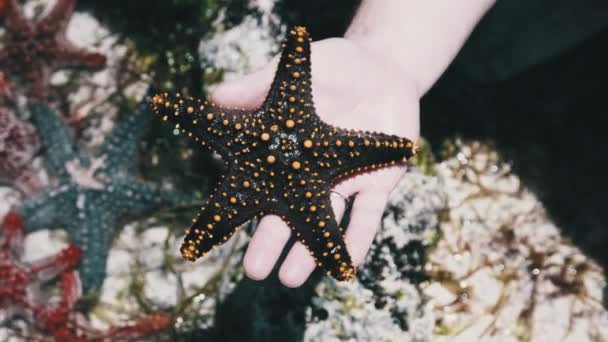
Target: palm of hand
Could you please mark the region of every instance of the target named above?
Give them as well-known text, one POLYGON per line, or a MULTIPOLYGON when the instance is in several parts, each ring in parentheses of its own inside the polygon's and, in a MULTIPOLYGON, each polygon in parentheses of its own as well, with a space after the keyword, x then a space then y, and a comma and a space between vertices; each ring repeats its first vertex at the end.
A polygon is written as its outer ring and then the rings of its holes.
MULTIPOLYGON (((340 127, 359 130, 376 131, 403 136, 416 141, 419 133, 419 96, 413 81, 382 57, 375 55, 347 39, 335 38, 312 43, 312 84, 314 101, 317 112, 326 123, 340 127)), ((333 191, 345 197, 356 195, 351 215, 351 219, 345 235, 346 244, 356 266, 362 263, 372 242, 380 221, 388 195, 405 171, 405 166, 388 168, 348 179, 336 185, 333 191)), ((265 216, 261 221, 250 243, 244 259, 245 272, 251 279, 263 279, 270 273, 291 233, 291 229, 276 216, 265 216)), ((263 101, 272 80, 278 59, 276 58, 261 70, 247 76, 240 80, 221 85, 213 92, 213 99, 224 107, 257 108, 263 101)), ((279 278, 284 285, 294 288, 303 284, 315 268, 315 262, 303 245, 296 241, 279 270, 279 278)), ((332 197, 332 205, 337 219, 341 220, 345 207, 344 199, 335 193, 332 197)))

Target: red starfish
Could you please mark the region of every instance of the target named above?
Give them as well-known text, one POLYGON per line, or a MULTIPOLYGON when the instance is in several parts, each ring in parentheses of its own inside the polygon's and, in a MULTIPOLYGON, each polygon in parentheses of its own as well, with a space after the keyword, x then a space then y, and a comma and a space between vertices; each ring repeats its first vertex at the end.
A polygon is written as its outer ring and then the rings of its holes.
POLYGON ((113 327, 103 334, 95 337, 90 337, 88 341, 106 341, 129 340, 140 339, 151 335, 152 333, 167 329, 172 324, 169 315, 162 313, 154 313, 146 316, 136 323, 132 323, 117 327, 113 327))
POLYGON ((137 340, 166 329, 172 324, 169 315, 162 313, 149 314, 137 322, 133 322, 117 327, 112 327, 104 332, 94 329, 87 325, 82 316, 73 310, 77 297, 70 297, 74 294, 72 291, 72 285, 77 278, 73 277, 74 273, 68 273, 63 275, 62 286, 62 302, 59 306, 61 309, 50 311, 44 309, 36 314, 36 319, 39 325, 45 330, 51 333, 56 342, 89 342, 137 340))
MULTIPOLYGON (((12 95, 11 94, 11 90, 10 83, 6 79, 3 72, 0 71, 0 101, 3 97, 8 96, 12 95)), ((2 7, 2 1, 4 0, 0 0, 0 15, 1 17, 2 7)))
POLYGON ((4 1, 5 23, 4 46, 0 53, 0 69, 4 71, 25 85, 28 90, 27 96, 39 101, 45 101, 49 95, 48 81, 52 72, 66 67, 79 67, 94 70, 104 67, 106 60, 105 55, 89 52, 72 44, 66 37, 66 28, 74 9, 75 0, 59 0, 47 16, 36 22, 29 20, 22 15, 17 4, 17 0, 0 0, 0 2, 4 1))
POLYGON ((25 317, 35 319, 44 313, 49 313, 53 310, 62 310, 66 302, 78 297, 77 291, 66 296, 62 292, 62 301, 57 309, 49 309, 47 303, 43 303, 40 298, 36 298, 41 284, 62 274, 62 284, 66 285, 68 280, 74 284, 69 287, 79 289, 79 284, 74 269, 80 258, 81 254, 80 250, 74 245, 69 246, 56 255, 43 259, 27 265, 15 260, 14 256, 18 256, 22 253, 23 233, 23 220, 18 214, 11 212, 5 216, 1 228, 3 240, 0 246, 0 322, 15 315, 21 315, 25 317))
POLYGON ((79 313, 74 310, 74 306, 80 295, 80 282, 75 272, 66 272, 61 275, 61 302, 54 308, 48 308, 44 306, 39 306, 32 309, 33 319, 41 329, 50 333, 56 342, 90 342, 134 340, 143 338, 157 332, 168 328, 171 324, 170 318, 167 314, 159 313, 147 315, 138 322, 133 322, 117 327, 112 327, 104 332, 91 328, 79 313))
POLYGON ((142 320, 111 328, 104 332, 99 331, 88 326, 73 308, 81 295, 80 281, 74 268, 80 259, 81 253, 79 249, 72 244, 55 256, 38 261, 29 265, 25 265, 15 260, 12 256, 21 254, 23 238, 23 220, 18 214, 11 212, 5 217, 0 229, 3 239, 0 245, 0 322, 17 315, 23 316, 36 324, 40 329, 49 333, 53 336, 56 342, 85 342, 108 341, 140 339, 153 333, 168 328, 171 324, 171 319, 167 314, 161 313, 147 315, 142 320), (55 278, 59 273, 61 280, 60 302, 52 306, 38 298, 34 298, 39 289, 41 282, 55 278))

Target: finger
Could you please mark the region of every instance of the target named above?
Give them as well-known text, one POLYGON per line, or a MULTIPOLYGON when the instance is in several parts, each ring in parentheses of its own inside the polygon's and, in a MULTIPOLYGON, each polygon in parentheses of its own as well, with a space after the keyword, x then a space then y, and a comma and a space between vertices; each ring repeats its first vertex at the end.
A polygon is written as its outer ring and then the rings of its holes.
POLYGON ((236 108, 244 108, 251 109, 259 107, 265 99, 272 81, 278 59, 275 58, 263 68, 239 79, 225 82, 219 85, 212 90, 211 95, 212 101, 223 107, 236 108))
POLYGON ((346 231, 345 237, 345 241, 353 262, 357 266, 363 263, 376 234, 385 208, 388 197, 388 193, 378 190, 359 193, 354 202, 350 219, 350 223, 346 231))
POLYGON ((279 271, 279 279, 282 284, 287 287, 294 288, 301 286, 315 269, 316 265, 315 261, 306 247, 300 242, 296 242, 289 252, 279 271))
POLYGON ((291 229, 278 216, 272 215, 267 215, 262 218, 248 246, 243 262, 245 273, 249 278, 256 280, 261 280, 267 277, 271 272, 291 234, 291 229))
POLYGON ((346 207, 346 203, 347 199, 346 195, 343 195, 343 193, 338 191, 333 191, 330 193, 330 197, 334 214, 338 223, 342 220, 346 207))
MULTIPOLYGON (((279 271, 279 279, 285 286, 293 288, 301 286, 305 282, 316 267, 315 261, 306 247, 300 242, 296 242, 285 259, 279 271)), ((339 223, 342 219, 346 206, 345 199, 340 195, 334 192, 331 192, 330 196, 335 217, 339 223)))

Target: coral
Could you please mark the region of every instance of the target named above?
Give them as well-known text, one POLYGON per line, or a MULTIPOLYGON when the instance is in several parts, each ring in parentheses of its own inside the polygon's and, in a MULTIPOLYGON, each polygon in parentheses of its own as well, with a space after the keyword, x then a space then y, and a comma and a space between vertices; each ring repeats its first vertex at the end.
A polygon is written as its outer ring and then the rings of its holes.
POLYGON ((40 182, 36 173, 32 167, 32 160, 39 148, 39 139, 33 126, 25 122, 18 119, 13 113, 6 109, 0 107, 0 179, 3 183, 7 183, 26 193, 32 193, 40 187, 40 182))
POLYGON ((90 155, 78 147, 71 133, 56 114, 44 105, 37 103, 31 105, 32 116, 41 137, 47 171, 57 179, 57 184, 31 198, 26 199, 18 209, 25 219, 26 229, 29 232, 45 229, 65 228, 71 240, 83 249, 83 257, 79 267, 84 292, 89 293, 99 288, 104 280, 107 255, 114 236, 126 219, 142 217, 149 213, 166 205, 183 204, 192 200, 191 196, 178 192, 162 190, 139 179, 136 168, 138 147, 152 116, 148 109, 149 98, 145 97, 133 114, 125 114, 124 119, 119 122, 94 155, 90 155))
POLYGON ((65 32, 74 8, 75 0, 58 0, 47 16, 36 22, 27 19, 21 14, 16 0, 4 0, 5 20, 5 32, 3 38, 3 47, 0 51, 0 69, 11 78, 13 85, 18 84, 27 89, 27 97, 40 101, 46 101, 49 95, 49 78, 54 71, 70 67, 97 70, 104 67, 106 59, 104 55, 89 52, 73 45, 66 37, 65 32))

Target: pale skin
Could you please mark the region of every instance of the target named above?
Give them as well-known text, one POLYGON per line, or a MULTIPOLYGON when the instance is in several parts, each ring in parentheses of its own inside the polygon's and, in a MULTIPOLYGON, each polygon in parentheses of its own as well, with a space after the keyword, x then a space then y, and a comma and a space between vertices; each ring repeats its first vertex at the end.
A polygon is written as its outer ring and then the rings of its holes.
MULTIPOLYGON (((415 141, 419 135, 419 101, 448 66, 480 19, 494 5, 494 0, 429 0, 364 0, 344 37, 327 39, 312 44, 312 83, 314 102, 318 113, 325 122, 341 127, 400 135, 415 141)), ((388 196, 405 171, 405 167, 397 166, 350 178, 336 185, 333 190, 346 197, 355 196, 350 221, 345 234, 346 245, 356 266, 363 263, 377 231, 388 196)), ((262 218, 250 242, 243 261, 246 276, 255 280, 264 279, 270 274, 291 234, 291 229, 277 216, 268 215, 262 218)), ((226 107, 256 108, 261 105, 271 84, 278 60, 276 57, 263 68, 236 81, 222 84, 211 93, 215 102, 226 107)), ((279 269, 279 279, 287 287, 300 287, 317 267, 308 250, 299 242, 295 242, 279 269)), ((336 218, 340 221, 346 208, 344 198, 334 193, 331 201, 336 218)))

